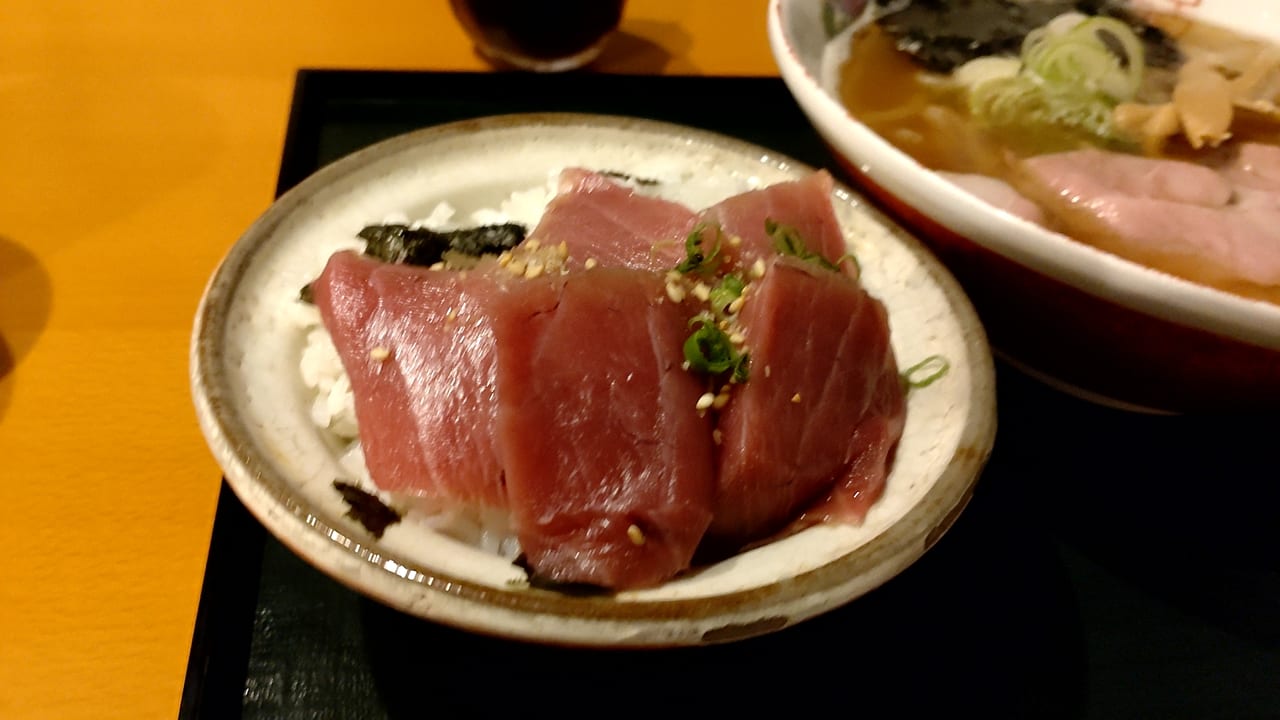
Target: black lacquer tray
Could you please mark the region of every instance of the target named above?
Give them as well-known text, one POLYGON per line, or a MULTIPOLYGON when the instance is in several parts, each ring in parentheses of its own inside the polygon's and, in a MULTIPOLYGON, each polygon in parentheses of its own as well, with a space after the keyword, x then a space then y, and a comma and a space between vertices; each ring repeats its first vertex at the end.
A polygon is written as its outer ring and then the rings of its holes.
MULTIPOLYGON (((718 716, 786 707, 797 713, 973 715, 1046 718, 1280 718, 1280 464, 1275 457, 1280 416, 1178 417, 1139 415, 1099 407, 1052 390, 998 362, 999 424, 995 451, 967 511, 924 558, 882 587, 842 608, 770 636, 722 646, 655 651, 604 651, 546 647, 472 635, 402 614, 352 592, 310 567, 265 533, 224 483, 219 501, 181 708, 182 718, 389 718, 491 715, 543 711, 566 717, 713 710, 718 716)), ((281 193, 324 164, 385 137, 445 121, 516 112, 569 111, 641 116, 696 126, 736 136, 836 172, 827 151, 777 78, 318 71, 299 72, 277 189, 281 193)))

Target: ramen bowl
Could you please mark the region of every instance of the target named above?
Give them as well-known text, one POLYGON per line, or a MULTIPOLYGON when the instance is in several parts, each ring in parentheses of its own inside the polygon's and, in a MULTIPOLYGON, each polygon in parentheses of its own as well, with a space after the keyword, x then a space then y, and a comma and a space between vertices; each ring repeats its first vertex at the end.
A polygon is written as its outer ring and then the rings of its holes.
MULTIPOLYGON (((996 354, 1008 363, 1075 395, 1125 409, 1165 412, 1232 412, 1274 407, 1280 402, 1280 306, 1196 284, 1105 252, 989 204, 905 154, 866 125, 838 99, 835 77, 849 52, 850 39, 831 23, 832 15, 858 3, 812 0, 771 0, 768 13, 768 34, 781 76, 849 179, 922 239, 952 271, 976 305, 996 354)), ((1167 1, 1146 3, 1151 9, 1177 13, 1246 33, 1270 28, 1267 39, 1280 40, 1280 7, 1260 0, 1167 1)))

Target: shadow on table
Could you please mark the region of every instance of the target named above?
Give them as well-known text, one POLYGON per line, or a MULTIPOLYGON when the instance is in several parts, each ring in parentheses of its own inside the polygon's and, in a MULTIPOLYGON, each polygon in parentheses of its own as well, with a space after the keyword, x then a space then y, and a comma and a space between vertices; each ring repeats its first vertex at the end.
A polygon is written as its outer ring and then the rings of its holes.
POLYGON ((1000 462, 1014 472, 991 472, 995 482, 1019 484, 1026 506, 1041 514, 1055 535, 1091 561, 1175 607, 1253 643, 1280 649, 1280 466, 1274 452, 1280 433, 1280 415, 1208 416, 1133 415, 1066 398, 1009 370, 1000 375, 1005 395, 1019 400, 1001 405, 1000 462), (1048 407, 1056 416, 1040 413, 1048 407))
POLYGON ((1084 647, 1066 571, 1048 541, 980 492, 950 532, 920 561, 879 589, 845 607, 774 634, 733 644, 673 650, 615 651, 556 648, 485 638, 410 618, 371 601, 362 604, 367 660, 389 718, 408 718, 436 708, 506 713, 543 709, 575 715, 595 709, 620 707, 638 715, 704 706, 724 714, 749 713, 787 701, 795 707, 846 707, 851 713, 881 706, 910 714, 967 708, 1000 716, 1075 717, 1084 705, 1084 647))
POLYGON ((1280 717, 1280 547, 1280 487, 1274 450, 1280 431, 1280 416, 1179 416, 1133 415, 1069 398, 1009 369, 1001 368, 1001 432, 993 464, 984 480, 987 489, 1025 508, 1057 541, 1072 576, 1089 654, 1089 717, 1178 717, 1211 718, 1280 717))
POLYGON ((688 70, 690 66, 685 56, 692 43, 691 37, 674 23, 663 23, 655 21, 624 19, 621 29, 612 37, 599 57, 590 67, 595 70, 619 73, 646 74, 658 74, 688 70), (669 46, 674 52, 645 38, 646 34, 672 38, 669 46))
POLYGON ((47 272, 29 250, 6 237, 0 235, 0 421, 4 418, 11 399, 13 383, 6 380, 34 344, 47 323, 51 304, 51 284, 47 272))

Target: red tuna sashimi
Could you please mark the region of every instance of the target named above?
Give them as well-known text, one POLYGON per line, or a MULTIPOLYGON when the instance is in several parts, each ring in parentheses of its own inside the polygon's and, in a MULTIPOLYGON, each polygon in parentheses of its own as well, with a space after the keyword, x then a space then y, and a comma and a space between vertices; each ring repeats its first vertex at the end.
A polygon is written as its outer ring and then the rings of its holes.
POLYGON ((529 234, 529 241, 536 240, 543 245, 565 243, 568 249, 571 264, 580 267, 589 259, 603 266, 618 266, 659 271, 669 270, 685 258, 685 238, 696 222, 695 212, 680 204, 639 194, 599 173, 577 168, 562 170, 557 194, 548 204, 539 223, 529 234))
POLYGON ((689 312, 664 299, 663 277, 651 272, 602 267, 570 274, 554 281, 513 286, 497 314, 499 408, 498 429, 513 522, 528 563, 538 577, 557 582, 584 583, 620 589, 654 585, 687 568, 711 518, 713 455, 710 421, 695 410, 704 386, 681 366, 689 312))
POLYGON ((905 398, 889 338, 888 316, 882 304, 866 293, 856 280, 800 260, 780 257, 753 286, 739 318, 750 354, 750 379, 733 390, 732 398, 720 416, 718 427, 722 435, 714 516, 708 535, 714 545, 729 547, 777 532, 801 512, 821 502, 823 507, 810 515, 815 522, 824 515, 857 522, 882 493, 892 453, 901 435, 905 416, 905 398))
POLYGON ((323 273, 312 285, 313 297, 350 378, 366 466, 378 488, 422 497, 424 501, 458 502, 498 507, 505 505, 505 491, 495 442, 496 402, 494 339, 488 305, 504 273, 433 271, 425 268, 384 263, 342 251, 331 257, 323 273))
POLYGON ((704 210, 699 217, 704 224, 720 226, 725 239, 720 248, 728 268, 749 267, 759 258, 768 264, 777 253, 772 240, 766 232, 766 220, 792 226, 805 241, 808 250, 819 254, 834 263, 846 254, 847 248, 830 199, 834 183, 830 174, 822 170, 795 181, 784 182, 732 196, 704 210), (740 238, 740 244, 728 241, 733 238, 740 238))

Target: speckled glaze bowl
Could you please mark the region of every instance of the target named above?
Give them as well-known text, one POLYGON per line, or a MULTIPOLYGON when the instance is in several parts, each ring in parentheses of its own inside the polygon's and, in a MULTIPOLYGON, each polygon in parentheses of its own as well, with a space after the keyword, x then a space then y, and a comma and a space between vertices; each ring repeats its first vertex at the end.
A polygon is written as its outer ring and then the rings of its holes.
MULTIPOLYGON (((1248 299, 1188 282, 1122 259, 1043 228, 985 203, 914 161, 849 114, 824 83, 845 56, 835 47, 823 57, 830 38, 823 22, 824 0, 772 0, 768 10, 768 34, 781 76, 842 167, 882 207, 925 240, 959 280, 977 308, 997 353, 1031 374, 1081 397, 1128 409, 1173 412, 1255 411, 1280 406, 1280 306, 1248 299)), ((1266 0, 1145 0, 1148 8, 1177 12, 1280 41, 1280 5, 1266 0)))
POLYGON ((960 513, 991 450, 995 431, 993 368, 982 327, 954 279, 920 244, 842 185, 831 196, 849 244, 863 265, 865 284, 889 309, 894 350, 902 367, 937 353, 950 360, 950 371, 935 383, 910 393, 906 428, 885 493, 861 526, 821 525, 691 572, 656 588, 590 598, 530 587, 523 570, 503 558, 439 534, 409 515, 378 539, 348 517, 332 481, 345 475, 334 446, 308 416, 312 400, 298 375, 303 338, 286 311, 302 285, 316 277, 332 250, 348 245, 359 227, 397 213, 419 218, 444 199, 461 211, 492 207, 514 190, 542 185, 560 167, 575 165, 661 179, 668 194, 698 208, 745 189, 799 177, 812 170, 768 150, 690 128, 633 119, 575 115, 523 115, 480 119, 430 128, 385 141, 327 166, 280 198, 234 245, 214 273, 198 310, 191 346, 191 385, 199 422, 233 490, 256 517, 293 551, 336 579, 401 611, 473 631, 540 642, 584 646, 672 646, 724 642, 778 630, 859 597, 920 558, 960 513))

